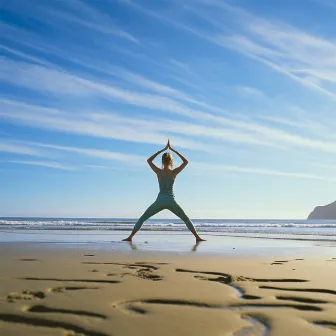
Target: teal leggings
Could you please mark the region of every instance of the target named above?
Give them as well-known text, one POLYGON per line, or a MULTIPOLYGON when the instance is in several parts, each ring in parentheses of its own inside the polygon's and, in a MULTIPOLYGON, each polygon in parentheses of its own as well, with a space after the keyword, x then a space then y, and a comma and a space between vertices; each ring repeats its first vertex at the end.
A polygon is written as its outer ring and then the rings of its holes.
POLYGON ((196 231, 191 221, 179 205, 172 196, 168 195, 160 195, 159 195, 154 203, 148 207, 148 208, 138 220, 134 228, 137 230, 139 230, 145 221, 159 212, 165 209, 168 209, 181 219, 187 226, 190 231, 196 231))

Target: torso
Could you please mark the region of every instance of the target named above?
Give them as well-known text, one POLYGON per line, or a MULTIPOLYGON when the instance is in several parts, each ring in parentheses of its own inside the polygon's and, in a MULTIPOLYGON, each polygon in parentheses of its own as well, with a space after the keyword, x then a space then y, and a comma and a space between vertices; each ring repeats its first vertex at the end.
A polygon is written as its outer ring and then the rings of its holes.
POLYGON ((169 170, 165 171, 164 170, 160 170, 158 173, 158 178, 159 186, 160 190, 159 195, 168 195, 174 197, 173 187, 175 179, 174 175, 173 170, 169 170))
POLYGON ((159 181, 161 178, 161 176, 166 177, 164 176, 169 176, 171 175, 174 181, 175 180, 176 176, 174 176, 174 171, 169 169, 170 170, 166 170, 166 171, 162 169, 161 168, 158 174, 157 175, 159 181))

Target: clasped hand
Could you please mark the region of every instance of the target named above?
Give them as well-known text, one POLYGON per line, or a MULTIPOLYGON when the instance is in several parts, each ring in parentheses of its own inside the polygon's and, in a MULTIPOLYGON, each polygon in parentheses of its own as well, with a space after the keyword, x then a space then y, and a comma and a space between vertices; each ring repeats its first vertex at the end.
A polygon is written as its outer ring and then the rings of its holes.
POLYGON ((167 145, 165 146, 164 150, 170 149, 173 150, 173 149, 170 144, 170 140, 168 139, 167 145))

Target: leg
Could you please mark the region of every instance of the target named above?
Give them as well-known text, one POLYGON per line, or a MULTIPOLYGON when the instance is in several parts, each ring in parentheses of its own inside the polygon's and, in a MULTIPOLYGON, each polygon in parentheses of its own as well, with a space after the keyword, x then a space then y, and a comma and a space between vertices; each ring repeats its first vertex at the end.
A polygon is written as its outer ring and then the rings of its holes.
POLYGON ((174 202, 168 209, 181 219, 185 223, 188 228, 194 235, 196 239, 196 241, 206 241, 200 237, 196 231, 196 230, 193 225, 193 224, 189 218, 182 209, 177 202, 174 202))
POLYGON ((129 237, 125 239, 122 240, 127 241, 132 241, 132 238, 141 227, 146 220, 153 216, 157 213, 163 210, 163 207, 159 204, 156 202, 153 203, 153 204, 148 207, 148 208, 138 220, 133 229, 129 237))

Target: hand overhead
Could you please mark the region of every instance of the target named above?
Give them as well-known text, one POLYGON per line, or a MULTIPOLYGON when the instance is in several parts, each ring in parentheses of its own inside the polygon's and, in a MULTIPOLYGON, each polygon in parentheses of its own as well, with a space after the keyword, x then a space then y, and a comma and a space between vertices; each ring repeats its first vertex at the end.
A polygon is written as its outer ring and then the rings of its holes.
POLYGON ((171 148, 170 147, 169 138, 167 144, 164 148, 164 150, 171 148))

